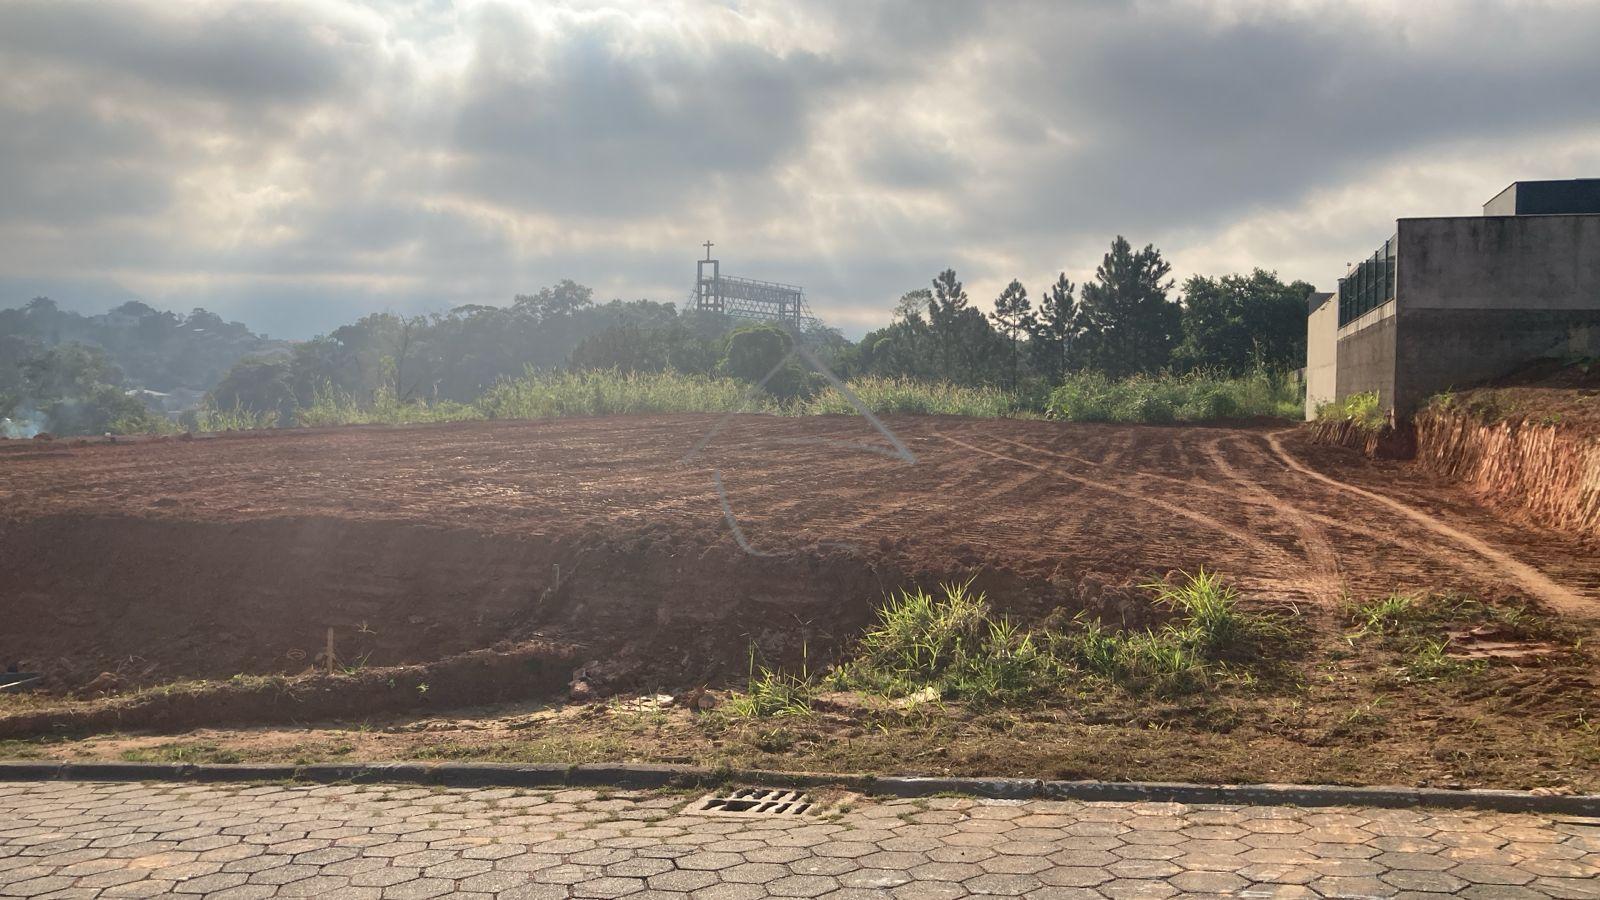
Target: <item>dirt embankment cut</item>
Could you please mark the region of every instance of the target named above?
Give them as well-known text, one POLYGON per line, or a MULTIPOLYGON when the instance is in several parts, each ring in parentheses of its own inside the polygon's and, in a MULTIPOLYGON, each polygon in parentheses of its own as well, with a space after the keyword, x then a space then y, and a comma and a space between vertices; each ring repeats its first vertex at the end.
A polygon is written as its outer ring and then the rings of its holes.
POLYGON ((1569 535, 1585 543, 1600 539, 1600 363, 1565 364, 1545 360, 1500 383, 1439 395, 1406 422, 1375 427, 1350 418, 1313 422, 1308 431, 1314 444, 1357 450, 1373 461, 1416 460, 1415 473, 1461 488, 1468 496, 1517 522, 1569 535))
POLYGON ((1445 408, 1425 410, 1416 419, 1418 463, 1440 476, 1454 480, 1486 502, 1542 526, 1600 541, 1600 439, 1573 433, 1556 425, 1525 421, 1488 422, 1468 412, 1445 408))
POLYGON ((1504 383, 1439 397, 1416 416, 1417 460, 1426 470, 1462 485, 1475 497, 1528 523, 1600 541, 1600 362, 1574 365, 1540 364, 1504 383))

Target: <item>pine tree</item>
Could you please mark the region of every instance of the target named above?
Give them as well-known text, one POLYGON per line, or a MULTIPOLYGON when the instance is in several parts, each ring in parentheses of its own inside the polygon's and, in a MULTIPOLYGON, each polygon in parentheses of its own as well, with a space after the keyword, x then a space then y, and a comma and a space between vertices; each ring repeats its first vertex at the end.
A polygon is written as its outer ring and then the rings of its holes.
POLYGON ((1010 381, 1013 391, 1018 385, 1019 336, 1025 329, 1032 318, 1031 304, 1026 289, 1019 280, 1013 279, 996 299, 991 317, 1011 344, 1011 364, 1010 381))
POLYGON ((1081 298, 1085 320, 1084 359, 1087 364, 1115 377, 1160 370, 1167 365, 1181 329, 1181 307, 1167 296, 1174 283, 1167 279, 1171 268, 1152 244, 1135 253, 1126 239, 1118 235, 1096 272, 1095 280, 1083 286, 1081 298))
POLYGON ((1067 371, 1076 340, 1084 330, 1082 310, 1074 294, 1075 287, 1064 272, 1059 274, 1055 283, 1041 296, 1038 312, 1029 316, 1027 327, 1034 366, 1052 382, 1058 380, 1067 371))
POLYGON ((953 269, 946 269, 933 279, 933 296, 929 305, 930 327, 941 352, 944 378, 955 381, 955 355, 961 340, 960 325, 964 312, 969 308, 969 299, 960 280, 953 269))

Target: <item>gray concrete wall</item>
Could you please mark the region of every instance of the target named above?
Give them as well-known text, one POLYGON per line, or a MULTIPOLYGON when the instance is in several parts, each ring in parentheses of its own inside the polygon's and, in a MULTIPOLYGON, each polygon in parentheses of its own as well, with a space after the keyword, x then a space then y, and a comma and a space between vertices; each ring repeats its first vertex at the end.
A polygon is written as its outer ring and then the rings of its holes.
POLYGON ((1394 402, 1396 386, 1397 320, 1395 303, 1390 302, 1373 310, 1338 330, 1335 390, 1337 398, 1343 399, 1353 394, 1376 391, 1385 409, 1390 408, 1394 402))
POLYGON ((1398 224, 1397 297, 1403 309, 1600 310, 1600 215, 1562 215, 1552 216, 1401 219, 1398 224))
POLYGON ((1600 309, 1570 310, 1421 309, 1404 306, 1399 308, 1395 406, 1400 415, 1409 415, 1437 393, 1508 376, 1534 360, 1553 357, 1600 356, 1600 309))
POLYGON ((1502 377, 1538 358, 1600 354, 1600 215, 1402 219, 1398 224, 1397 308, 1395 370, 1392 392, 1384 398, 1401 415, 1408 415, 1435 393, 1502 377))
POLYGON ((1306 395, 1305 414, 1307 420, 1314 419, 1318 407, 1335 400, 1337 395, 1338 303, 1333 294, 1321 295, 1323 301, 1307 318, 1307 355, 1305 373, 1306 395))

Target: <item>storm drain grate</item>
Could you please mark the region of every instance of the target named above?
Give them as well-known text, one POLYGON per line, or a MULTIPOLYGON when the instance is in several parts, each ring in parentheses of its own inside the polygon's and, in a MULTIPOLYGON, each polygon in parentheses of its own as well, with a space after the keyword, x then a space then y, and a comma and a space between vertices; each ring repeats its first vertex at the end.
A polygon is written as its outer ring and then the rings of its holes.
POLYGON ((708 795, 693 805, 690 810, 698 814, 773 817, 799 816, 816 813, 816 803, 810 796, 800 791, 762 788, 742 788, 725 793, 708 795))

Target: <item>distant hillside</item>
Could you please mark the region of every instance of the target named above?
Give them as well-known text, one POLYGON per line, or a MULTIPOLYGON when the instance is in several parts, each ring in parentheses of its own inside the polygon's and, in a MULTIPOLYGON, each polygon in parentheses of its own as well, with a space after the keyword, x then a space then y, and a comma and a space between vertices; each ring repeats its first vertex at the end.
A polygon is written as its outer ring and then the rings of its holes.
POLYGON ((14 366, 31 354, 67 343, 80 343, 101 348, 110 362, 123 373, 123 387, 165 393, 205 392, 213 386, 242 357, 288 354, 290 343, 259 336, 240 323, 227 321, 201 308, 185 315, 159 310, 137 301, 127 302, 104 314, 88 316, 60 309, 48 298, 37 298, 22 308, 0 310, 0 366, 14 366))

